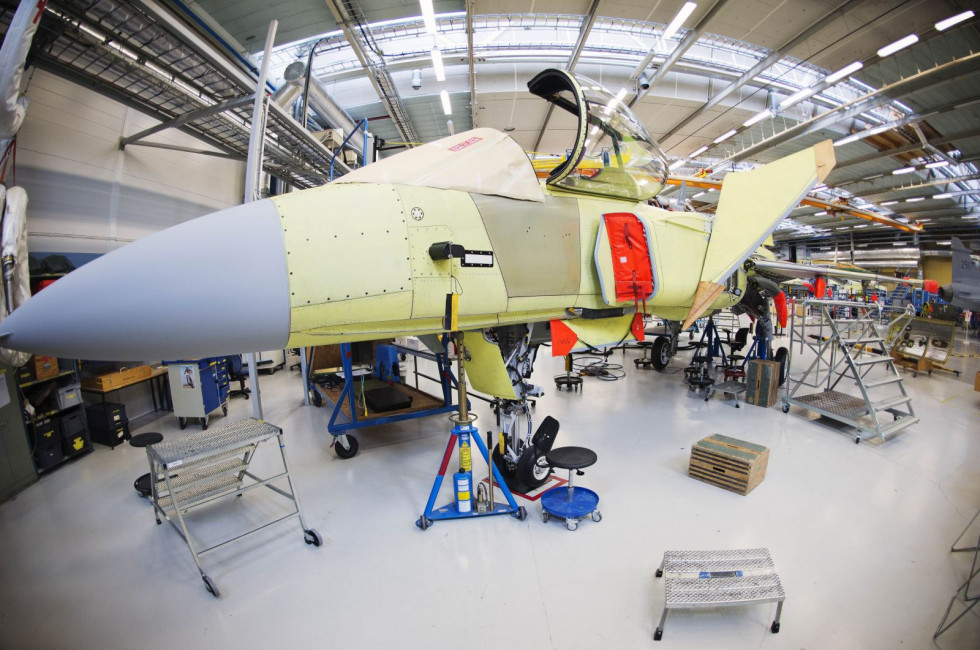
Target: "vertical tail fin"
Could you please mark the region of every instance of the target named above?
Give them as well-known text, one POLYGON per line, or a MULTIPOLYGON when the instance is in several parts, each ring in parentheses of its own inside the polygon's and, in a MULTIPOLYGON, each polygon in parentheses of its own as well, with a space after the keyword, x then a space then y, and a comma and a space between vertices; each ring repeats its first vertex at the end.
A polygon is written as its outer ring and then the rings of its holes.
POLYGON ((960 239, 956 237, 952 237, 952 283, 980 284, 980 269, 973 262, 970 250, 964 245, 960 239))

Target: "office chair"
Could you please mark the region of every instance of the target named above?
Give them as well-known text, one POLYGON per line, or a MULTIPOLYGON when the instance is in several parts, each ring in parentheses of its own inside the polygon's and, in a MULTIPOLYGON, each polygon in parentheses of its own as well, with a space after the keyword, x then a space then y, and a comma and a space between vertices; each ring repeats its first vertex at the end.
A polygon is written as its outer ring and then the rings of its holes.
POLYGON ((249 376, 248 372, 244 369, 241 354, 236 355, 227 356, 229 381, 238 381, 240 384, 240 389, 229 390, 229 397, 243 396, 248 400, 250 396, 250 389, 244 385, 249 376))

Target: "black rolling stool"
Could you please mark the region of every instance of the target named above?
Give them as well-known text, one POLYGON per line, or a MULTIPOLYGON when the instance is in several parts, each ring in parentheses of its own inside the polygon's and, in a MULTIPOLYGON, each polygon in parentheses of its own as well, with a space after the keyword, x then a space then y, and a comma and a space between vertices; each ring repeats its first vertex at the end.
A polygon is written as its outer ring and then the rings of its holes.
MULTIPOLYGON (((131 447, 144 448, 150 445, 159 443, 164 439, 163 435, 157 432, 145 432, 131 437, 130 442, 131 447)), ((151 481, 150 474, 146 473, 138 478, 134 483, 134 487, 140 496, 146 498, 150 496, 151 492, 151 481)))
POLYGON ((595 522, 599 522, 602 516, 598 509, 599 497, 594 491, 573 485, 573 473, 583 475, 582 469, 597 463, 597 454, 588 448, 570 446, 553 449, 547 453, 546 458, 550 467, 569 470, 568 485, 550 489, 541 496, 542 512, 542 520, 547 523, 552 516, 565 519, 568 530, 576 530, 579 520, 590 515, 595 522))

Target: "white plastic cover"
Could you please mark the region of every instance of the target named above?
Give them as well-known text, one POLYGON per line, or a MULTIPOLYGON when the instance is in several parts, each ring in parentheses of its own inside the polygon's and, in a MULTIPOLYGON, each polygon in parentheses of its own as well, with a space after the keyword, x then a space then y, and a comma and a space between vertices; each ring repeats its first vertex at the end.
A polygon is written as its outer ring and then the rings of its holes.
POLYGON ((401 184, 501 196, 514 199, 543 202, 544 195, 528 157, 514 140, 502 132, 489 128, 478 128, 432 142, 358 169, 337 179, 334 183, 372 183, 401 184))
POLYGON ((6 33, 0 52, 0 140, 8 140, 17 134, 25 116, 28 104, 28 97, 19 97, 24 63, 34 35, 36 31, 45 2, 41 0, 22 0, 18 9, 6 33))
MULTIPOLYGON (((5 193, 5 203, 0 193, 0 201, 3 205, 2 229, 0 229, 0 242, 2 242, 2 260, 12 259, 14 263, 12 280, 10 284, 10 304, 14 310, 30 298, 29 268, 27 245, 26 210, 28 200, 27 193, 23 188, 15 186, 5 193)), ((21 366, 29 360, 31 354, 0 348, 0 361, 11 366, 21 366)), ((0 274, 0 322, 9 315, 7 308, 7 285, 0 274)))

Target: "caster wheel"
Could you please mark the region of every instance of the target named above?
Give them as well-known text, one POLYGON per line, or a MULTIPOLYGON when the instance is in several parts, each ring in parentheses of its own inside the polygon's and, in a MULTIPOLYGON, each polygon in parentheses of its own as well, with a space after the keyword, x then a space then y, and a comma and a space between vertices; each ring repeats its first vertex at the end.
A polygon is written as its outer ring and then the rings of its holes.
POLYGON ((658 641, 662 639, 663 633, 662 629, 658 628, 657 628, 654 635, 654 641, 658 641))
POLYGON ((157 525, 161 525, 162 523, 162 521, 158 519, 157 518, 156 523, 157 525))
POLYGON ((415 522, 417 527, 424 531, 428 528, 431 523, 427 518, 423 515, 415 522))
POLYGON ((226 403, 225 405, 222 406, 223 415, 227 416, 228 411, 228 407, 226 403))
POLYGON ((206 589, 210 593, 216 598, 220 598, 220 592, 217 587, 215 583, 211 580, 209 576, 203 574, 202 578, 205 584, 206 589))
POLYGON ((790 409, 790 406, 787 404, 783 404, 782 409, 783 413, 788 413, 790 409))
POLYGON ((771 626, 771 632, 775 634, 779 632, 780 628, 780 623, 778 622, 773 622, 771 626))
POLYGON ((208 426, 208 420, 209 419, 205 418, 201 420, 201 427, 202 431, 207 430, 208 426))
POLYGON ((541 516, 542 520, 544 523, 548 523, 550 521, 551 517, 551 516, 548 512, 542 511, 541 516))
POLYGON ((570 531, 574 531, 576 530, 578 526, 578 522, 573 520, 568 520, 566 523, 566 528, 570 531))
POLYGON ((358 443, 356 438, 351 435, 346 435, 346 439, 350 448, 345 448, 339 438, 334 442, 334 449, 337 456, 343 459, 349 459, 355 456, 358 450, 358 443))
POLYGON ((323 399, 321 395, 318 390, 313 389, 310 394, 311 402, 315 407, 320 408, 323 404, 323 399))
POLYGON ((600 511, 596 510, 591 513, 591 517, 593 521, 599 523, 602 519, 602 515, 600 511))
POLYGON ((519 506, 516 515, 519 520, 522 521, 526 520, 527 516, 527 512, 525 506, 519 506))
POLYGON ((663 570, 658 568, 655 574, 656 577, 659 578, 663 576, 663 570))
POLYGON ((856 437, 855 440, 855 444, 859 444, 861 442, 861 438, 860 437, 856 437))
POLYGON ((314 529, 304 530, 304 540, 306 544, 315 546, 316 547, 320 547, 323 542, 322 537, 319 532, 314 529))
POLYGON ((179 417, 178 420, 179 427, 182 431, 186 428, 187 422, 185 418, 179 417))

